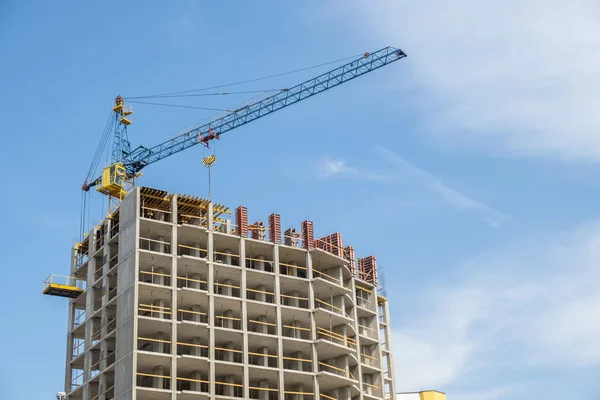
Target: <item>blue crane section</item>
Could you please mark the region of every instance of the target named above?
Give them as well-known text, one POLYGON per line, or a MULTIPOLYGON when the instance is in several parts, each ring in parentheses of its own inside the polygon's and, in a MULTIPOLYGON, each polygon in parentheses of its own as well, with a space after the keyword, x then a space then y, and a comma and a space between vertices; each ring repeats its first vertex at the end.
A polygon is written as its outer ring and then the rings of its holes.
MULTIPOLYGON (((401 49, 386 47, 373 53, 365 53, 362 57, 316 77, 290 88, 284 89, 277 93, 264 99, 235 110, 230 110, 228 114, 152 147, 140 146, 131 151, 126 129, 130 122, 127 118, 127 111, 120 117, 115 134, 112 162, 113 170, 121 168, 120 175, 125 179, 129 179, 137 174, 146 166, 198 144, 202 144, 208 147, 210 141, 218 138, 224 133, 335 87, 406 57, 405 53, 401 49)), ((104 175, 90 183, 84 183, 84 191, 102 182, 102 186, 106 186, 104 179, 116 179, 113 172, 108 172, 106 167, 104 175)), ((119 97, 114 110, 123 113, 123 99, 119 97)), ((114 194, 109 189, 108 194, 114 194)))

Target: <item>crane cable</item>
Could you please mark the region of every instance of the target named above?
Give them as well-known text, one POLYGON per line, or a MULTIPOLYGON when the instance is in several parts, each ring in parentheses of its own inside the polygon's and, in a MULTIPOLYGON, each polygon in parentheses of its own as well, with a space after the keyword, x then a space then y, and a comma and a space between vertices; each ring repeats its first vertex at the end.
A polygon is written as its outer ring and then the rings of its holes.
POLYGON ((308 70, 313 69, 332 64, 337 63, 358 57, 364 54, 359 54, 337 60, 299 69, 277 74, 241 81, 225 84, 201 88, 175 92, 165 93, 145 96, 127 97, 123 97, 126 99, 147 98, 156 97, 166 97, 174 95, 178 95, 220 88, 233 86, 270 79, 295 73, 302 72, 308 70))
POLYGON ((152 98, 169 98, 192 97, 219 96, 233 95, 242 94, 267 93, 275 92, 285 90, 283 89, 264 89, 262 90, 250 90, 244 91, 222 92, 205 93, 187 94, 166 94, 160 95, 140 96, 124 98, 130 102, 134 102, 132 100, 152 98))
POLYGON ((85 183, 89 183, 89 181, 96 170, 108 142, 108 140, 112 131, 113 121, 113 114, 112 110, 111 110, 102 135, 99 143, 93 158, 87 174, 85 179, 85 183))

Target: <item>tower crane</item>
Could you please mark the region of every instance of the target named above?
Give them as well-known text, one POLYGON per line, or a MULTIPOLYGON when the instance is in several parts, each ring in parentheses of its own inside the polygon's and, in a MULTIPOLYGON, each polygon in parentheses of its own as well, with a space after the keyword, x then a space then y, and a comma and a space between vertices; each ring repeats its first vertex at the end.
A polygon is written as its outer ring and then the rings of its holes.
POLYGON ((227 132, 335 87, 406 57, 405 53, 398 48, 387 47, 372 53, 366 53, 361 57, 332 70, 290 88, 286 88, 264 99, 234 110, 229 110, 228 114, 201 126, 187 131, 180 135, 151 147, 140 146, 132 150, 127 133, 127 128, 131 123, 130 115, 134 112, 126 106, 124 98, 120 96, 116 98, 112 109, 114 113, 114 134, 110 164, 103 169, 101 176, 94 178, 95 168, 91 167, 81 189, 87 192, 93 187, 98 191, 117 201, 121 200, 133 186, 134 178, 140 175, 144 167, 198 144, 208 147, 210 142, 227 132))

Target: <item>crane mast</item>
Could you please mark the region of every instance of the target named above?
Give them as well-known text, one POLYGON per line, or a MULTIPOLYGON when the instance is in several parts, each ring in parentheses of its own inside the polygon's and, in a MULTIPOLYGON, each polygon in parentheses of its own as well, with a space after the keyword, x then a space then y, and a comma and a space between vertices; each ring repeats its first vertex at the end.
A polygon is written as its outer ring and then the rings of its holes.
POLYGON ((128 117, 133 111, 125 107, 125 101, 120 95, 116 98, 114 106, 116 125, 114 137, 111 164, 104 168, 101 176, 93 180, 84 182, 82 189, 87 191, 96 185, 98 191, 118 200, 122 199, 133 184, 133 179, 140 174, 144 167, 198 144, 208 147, 211 140, 218 139, 224 133, 273 113, 361 76, 406 57, 402 50, 390 46, 372 53, 366 53, 360 58, 290 88, 284 89, 273 95, 235 110, 231 110, 224 116, 173 138, 151 147, 140 146, 132 150, 127 134, 127 126, 132 123, 128 117))

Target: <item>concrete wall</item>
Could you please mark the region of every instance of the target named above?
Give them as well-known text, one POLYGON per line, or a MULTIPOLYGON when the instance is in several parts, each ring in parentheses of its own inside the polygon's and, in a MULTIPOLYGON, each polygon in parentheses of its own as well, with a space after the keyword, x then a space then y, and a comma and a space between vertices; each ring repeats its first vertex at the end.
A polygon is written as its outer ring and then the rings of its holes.
POLYGON ((128 400, 134 398, 135 378, 135 343, 134 339, 137 335, 136 316, 137 299, 135 282, 138 268, 136 247, 138 247, 138 221, 137 216, 139 193, 137 187, 134 192, 124 199, 120 207, 120 226, 119 243, 117 297, 117 321, 115 376, 119 377, 115 381, 115 400, 128 400))

